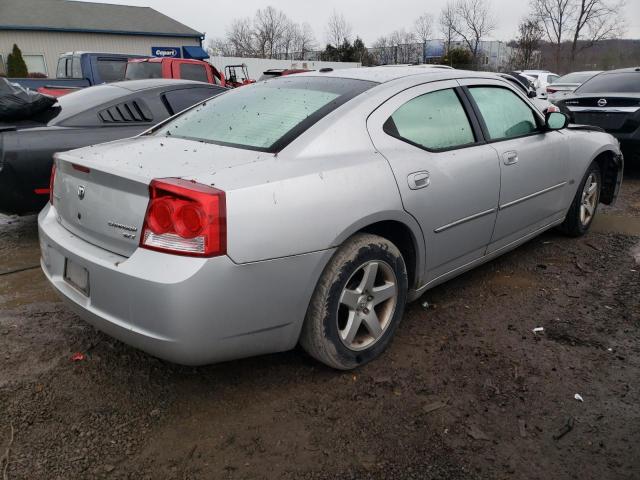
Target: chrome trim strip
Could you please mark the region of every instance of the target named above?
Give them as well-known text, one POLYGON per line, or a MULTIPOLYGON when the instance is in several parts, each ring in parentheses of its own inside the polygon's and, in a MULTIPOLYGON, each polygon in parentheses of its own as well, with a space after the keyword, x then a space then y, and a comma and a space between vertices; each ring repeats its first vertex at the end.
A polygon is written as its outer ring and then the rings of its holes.
POLYGON ((446 230, 467 222, 476 219, 490 214, 495 212, 497 210, 493 207, 492 209, 486 210, 458 220, 437 228, 433 231, 436 233, 440 233, 446 230))
POLYGON ((566 107, 569 111, 574 112, 582 112, 605 113, 634 113, 640 110, 640 107, 587 107, 571 106, 567 105, 566 107))
POLYGON ((566 181, 531 194, 501 205, 500 205, 499 209, 502 210, 518 204, 533 198, 564 186, 568 183, 566 181))

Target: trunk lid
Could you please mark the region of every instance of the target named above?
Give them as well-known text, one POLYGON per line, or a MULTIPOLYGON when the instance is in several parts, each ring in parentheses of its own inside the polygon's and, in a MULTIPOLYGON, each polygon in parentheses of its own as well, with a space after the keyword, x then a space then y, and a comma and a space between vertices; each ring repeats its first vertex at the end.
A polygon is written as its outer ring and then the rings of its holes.
POLYGON ((256 152, 173 138, 151 136, 113 142, 63 153, 56 155, 56 173, 53 197, 60 224, 74 234, 95 245, 120 255, 128 257, 137 249, 149 198, 149 183, 155 178, 177 177, 198 180, 198 176, 208 177, 218 170, 257 161, 271 155, 256 152))

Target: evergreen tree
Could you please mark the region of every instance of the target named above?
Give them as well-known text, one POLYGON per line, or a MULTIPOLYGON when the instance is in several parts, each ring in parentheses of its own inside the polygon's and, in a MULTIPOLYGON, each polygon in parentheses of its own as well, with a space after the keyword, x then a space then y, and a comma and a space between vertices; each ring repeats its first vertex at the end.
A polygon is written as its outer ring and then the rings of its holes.
POLYGON ((12 53, 9 54, 7 58, 7 76, 12 77, 23 78, 28 76, 28 70, 20 49, 15 43, 13 46, 12 53))

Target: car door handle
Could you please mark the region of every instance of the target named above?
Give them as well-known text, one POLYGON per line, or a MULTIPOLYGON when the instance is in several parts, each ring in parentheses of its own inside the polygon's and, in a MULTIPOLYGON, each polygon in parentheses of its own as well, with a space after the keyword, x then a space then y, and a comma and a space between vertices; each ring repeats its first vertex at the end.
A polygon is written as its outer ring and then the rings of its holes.
POLYGON ((503 157, 504 165, 512 165, 518 162, 518 153, 515 151, 508 151, 503 154, 503 157))
POLYGON ((410 189, 415 190, 423 188, 429 186, 430 182, 430 176, 429 172, 425 171, 418 171, 408 175, 408 184, 410 189))

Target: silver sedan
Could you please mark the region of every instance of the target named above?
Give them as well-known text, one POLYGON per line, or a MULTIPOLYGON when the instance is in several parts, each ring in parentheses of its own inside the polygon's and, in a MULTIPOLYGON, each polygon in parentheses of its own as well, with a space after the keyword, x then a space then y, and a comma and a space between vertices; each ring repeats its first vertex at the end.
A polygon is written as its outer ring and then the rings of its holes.
POLYGON ((432 287, 520 245, 547 229, 558 227, 573 237, 588 231, 599 203, 614 203, 622 177, 622 157, 616 139, 594 128, 568 126, 565 115, 555 112, 543 116, 518 89, 493 74, 406 66, 311 72, 246 86, 204 102, 137 138, 56 154, 51 183, 51 202, 38 216, 43 269, 54 288, 76 313, 110 335, 161 358, 180 363, 196 365, 291 349, 299 342, 311 356, 337 369, 351 369, 378 357, 389 344, 400 323, 406 304, 432 287))

